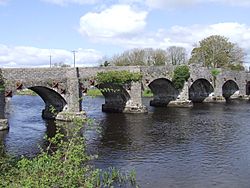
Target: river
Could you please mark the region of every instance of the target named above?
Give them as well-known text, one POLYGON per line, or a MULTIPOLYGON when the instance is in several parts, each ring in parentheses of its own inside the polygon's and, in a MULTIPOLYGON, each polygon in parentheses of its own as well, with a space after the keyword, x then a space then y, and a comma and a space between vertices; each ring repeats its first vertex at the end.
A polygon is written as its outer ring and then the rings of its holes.
MULTIPOLYGON (((149 114, 109 114, 101 112, 101 105, 105 100, 102 98, 96 98, 86 97, 82 103, 89 117, 95 120, 93 125, 87 128, 85 134, 87 141, 89 154, 96 154, 100 157, 93 162, 97 167, 105 169, 111 166, 119 168, 125 172, 135 169, 137 176, 137 181, 141 187, 150 188, 155 187, 159 188, 172 187, 222 187, 232 188, 237 187, 249 187, 250 181, 250 102, 246 101, 233 101, 228 103, 208 104, 197 104, 192 108, 155 108, 149 107, 149 114)), ((43 146, 45 143, 44 138, 45 134, 53 134, 55 130, 54 123, 50 121, 46 121, 41 118, 41 112, 44 106, 43 101, 37 96, 14 96, 8 104, 8 114, 10 127, 9 131, 0 132, 0 144, 4 145, 5 152, 17 156, 23 155, 30 156, 36 155, 39 151, 38 145, 43 146)), ((145 104, 149 105, 149 99, 144 99, 145 104)))

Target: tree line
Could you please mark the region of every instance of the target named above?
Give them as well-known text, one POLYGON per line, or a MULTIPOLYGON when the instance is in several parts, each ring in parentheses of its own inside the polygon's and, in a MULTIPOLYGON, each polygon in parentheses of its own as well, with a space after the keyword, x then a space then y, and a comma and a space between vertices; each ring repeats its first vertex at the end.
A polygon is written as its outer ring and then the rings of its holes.
POLYGON ((211 68, 225 68, 233 70, 244 70, 244 60, 246 55, 243 49, 239 47, 237 43, 230 42, 228 38, 218 35, 212 35, 198 42, 194 47, 192 51, 189 60, 185 48, 176 46, 171 46, 165 50, 161 49, 145 48, 141 49, 137 48, 137 49, 128 50, 120 54, 115 55, 107 60, 107 59, 101 63, 101 66, 151 66, 172 65, 195 64, 199 64, 206 67, 211 68))

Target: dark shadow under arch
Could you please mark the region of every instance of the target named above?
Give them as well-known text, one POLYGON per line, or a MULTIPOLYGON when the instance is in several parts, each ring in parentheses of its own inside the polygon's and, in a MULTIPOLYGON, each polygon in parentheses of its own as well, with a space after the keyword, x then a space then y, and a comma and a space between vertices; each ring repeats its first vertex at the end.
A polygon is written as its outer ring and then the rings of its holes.
POLYGON ((246 85, 246 95, 250 95, 250 81, 248 81, 246 85))
POLYGON ((223 97, 227 100, 230 99, 230 98, 235 92, 239 90, 239 88, 236 82, 232 80, 229 80, 225 82, 222 87, 222 93, 223 97))
POLYGON ((191 100, 193 102, 198 103, 203 102, 213 91, 214 93, 214 89, 210 82, 208 80, 201 78, 202 79, 197 79, 191 86, 189 89, 189 100, 191 100))
POLYGON ((173 83, 169 80, 165 78, 160 78, 152 81, 148 86, 151 90, 153 94, 154 99, 150 101, 150 105, 153 106, 166 106, 168 105, 170 101, 176 100, 179 94, 179 91, 175 88, 173 83))
POLYGON ((42 113, 42 117, 46 119, 54 119, 57 114, 57 113, 62 112, 67 103, 66 101, 59 93, 52 89, 42 86, 33 86, 28 88, 38 94, 43 100, 45 104, 45 108, 42 113))
POLYGON ((102 83, 95 86, 101 91, 105 99, 105 103, 103 106, 103 111, 118 112, 122 112, 126 105, 126 104, 130 99, 131 98, 129 94, 125 88, 124 87, 126 86, 129 91, 129 84, 123 86, 118 84, 110 83, 102 83))

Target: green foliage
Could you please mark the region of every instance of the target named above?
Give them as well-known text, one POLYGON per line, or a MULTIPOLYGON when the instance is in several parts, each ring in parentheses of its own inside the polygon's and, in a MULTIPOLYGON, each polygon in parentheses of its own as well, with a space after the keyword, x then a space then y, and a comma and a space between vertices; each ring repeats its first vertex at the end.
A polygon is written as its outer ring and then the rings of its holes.
POLYGON ((217 77, 220 73, 220 70, 214 68, 214 69, 211 70, 211 74, 213 77, 217 77))
POLYGON ((211 74, 213 77, 213 86, 216 87, 216 79, 219 74, 220 74, 220 70, 214 68, 214 69, 211 70, 211 74))
POLYGON ((98 89, 89 89, 87 92, 87 96, 95 97, 98 96, 102 96, 102 92, 98 89))
POLYGON ((177 66, 174 71, 173 79, 172 80, 174 85, 176 89, 182 89, 184 85, 185 81, 187 81, 190 76, 189 67, 186 65, 180 65, 182 66, 177 66))
POLYGON ((24 95, 37 96, 38 94, 33 91, 29 89, 22 89, 24 90, 19 90, 15 93, 18 95, 24 95))
POLYGON ((244 66, 240 64, 232 64, 228 65, 228 68, 235 71, 243 71, 244 70, 244 66))
POLYGON ((52 105, 49 106, 49 111, 54 115, 56 115, 58 113, 56 108, 52 105))
POLYGON ((153 97, 153 94, 151 90, 149 89, 145 89, 143 92, 142 96, 145 97, 153 97))
POLYGON ((123 174, 118 170, 111 168, 106 171, 99 170, 94 168, 87 163, 92 157, 86 154, 86 147, 85 140, 81 133, 83 121, 77 118, 72 126, 67 127, 58 125, 58 128, 55 136, 51 138, 46 138, 48 142, 48 147, 37 156, 31 159, 24 157, 20 159, 14 159, 7 157, 2 157, 0 160, 0 187, 14 188, 25 187, 42 187, 46 188, 53 187, 62 187, 66 188, 83 187, 89 188, 102 187, 111 187, 115 184, 126 184, 130 181, 130 185, 136 186, 134 172, 129 176, 123 174))
POLYGON ((115 71, 101 72, 97 73, 96 79, 98 84, 105 83, 113 83, 122 85, 123 84, 129 83, 133 81, 134 82, 140 81, 142 78, 142 74, 138 72, 131 72, 124 70, 122 71, 115 71))
POLYGON ((193 49, 192 51, 192 55, 189 61, 189 63, 200 63, 204 66, 215 68, 228 68, 233 70, 236 69, 241 69, 243 68, 242 64, 245 56, 245 54, 241 48, 236 44, 230 42, 228 38, 218 35, 213 35, 204 39, 199 42, 199 46, 193 49))
POLYGON ((5 89, 5 88, 4 84, 0 84, 0 92, 4 91, 5 89))

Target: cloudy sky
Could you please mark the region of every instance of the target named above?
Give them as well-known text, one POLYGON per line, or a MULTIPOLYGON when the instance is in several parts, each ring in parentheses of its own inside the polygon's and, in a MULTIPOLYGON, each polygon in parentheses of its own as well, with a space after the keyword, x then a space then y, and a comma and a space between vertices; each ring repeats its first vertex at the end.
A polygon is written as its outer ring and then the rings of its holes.
MULTIPOLYGON (((19 67, 42 66, 49 66, 49 60, 51 54, 52 63, 65 63, 73 65, 73 55, 72 50, 76 50, 76 62, 77 66, 95 66, 102 57, 110 57, 127 49, 148 47, 165 49, 170 46, 180 46, 185 47, 189 53, 195 44, 205 37, 216 34, 228 37, 230 41, 234 42, 244 49, 246 53, 250 54, 250 0, 115 0, 21 0, 0 0, 0 67, 19 67)), ((250 62, 250 58, 246 58, 246 62, 250 62)))

